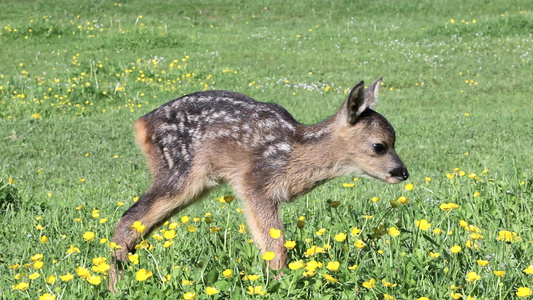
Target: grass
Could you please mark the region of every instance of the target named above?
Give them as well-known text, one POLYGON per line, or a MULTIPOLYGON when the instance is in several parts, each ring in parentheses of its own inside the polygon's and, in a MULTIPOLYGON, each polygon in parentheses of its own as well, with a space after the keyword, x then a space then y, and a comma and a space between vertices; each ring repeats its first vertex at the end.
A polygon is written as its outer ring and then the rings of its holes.
POLYGON ((189 298, 193 292, 196 299, 262 297, 272 299, 391 299, 446 298, 507 299, 526 297, 533 285, 533 215, 533 127, 530 102, 533 58, 533 5, 526 1, 375 1, 359 4, 343 1, 266 1, 262 3, 218 1, 187 2, 161 1, 149 5, 141 1, 51 1, 0 2, 0 125, 0 224, 3 234, 0 244, 0 298, 37 298, 52 295, 57 299, 88 298, 189 298), (131 264, 120 284, 122 292, 114 297, 106 289, 105 263, 95 258, 109 258, 111 234, 122 213, 147 189, 150 180, 143 157, 133 142, 131 126, 137 118, 171 99, 203 89, 224 89, 242 92, 259 100, 280 103, 304 123, 315 123, 336 112, 348 89, 361 78, 368 83, 383 75, 384 80, 377 109, 391 121, 397 132, 397 150, 411 173, 408 184, 389 186, 369 179, 337 178, 282 208, 287 240, 296 241, 296 247, 289 251, 289 262, 301 261, 305 268, 284 270, 284 277, 275 280, 245 229, 240 200, 222 204, 221 197, 233 194, 229 187, 221 186, 200 203, 177 215, 146 241, 153 247, 139 250, 139 264, 131 264), (149 279, 140 282, 135 275, 142 269, 153 272, 149 279), (94 241, 83 239, 86 232, 94 232, 94 241), (208 286, 218 289, 215 295, 206 294, 208 286), (347 236, 343 242, 334 239, 340 232, 347 236), (89 270, 87 279, 79 266, 89 270), (454 254, 454 245, 462 249, 454 254))

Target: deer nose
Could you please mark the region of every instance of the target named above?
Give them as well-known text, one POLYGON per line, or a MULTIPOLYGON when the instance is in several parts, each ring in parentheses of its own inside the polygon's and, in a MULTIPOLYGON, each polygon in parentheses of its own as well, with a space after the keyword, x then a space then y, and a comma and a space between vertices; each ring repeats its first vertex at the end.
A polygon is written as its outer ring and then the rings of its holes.
POLYGON ((401 166, 394 169, 390 172, 390 175, 399 179, 402 181, 403 181, 409 178, 409 174, 406 167, 405 166, 401 166))

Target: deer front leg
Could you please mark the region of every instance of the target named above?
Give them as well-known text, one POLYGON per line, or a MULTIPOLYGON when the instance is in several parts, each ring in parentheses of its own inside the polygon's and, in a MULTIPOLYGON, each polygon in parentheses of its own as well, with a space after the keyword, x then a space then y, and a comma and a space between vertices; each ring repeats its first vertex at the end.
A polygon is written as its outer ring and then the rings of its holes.
POLYGON ((287 257, 287 251, 284 245, 285 241, 283 231, 283 227, 279 212, 280 206, 280 202, 263 197, 246 197, 245 202, 245 211, 249 227, 254 240, 261 250, 262 254, 269 251, 275 254, 274 258, 268 262, 270 268, 274 270, 284 268, 286 267, 287 257), (270 233, 271 228, 282 231, 279 238, 273 238, 270 233))

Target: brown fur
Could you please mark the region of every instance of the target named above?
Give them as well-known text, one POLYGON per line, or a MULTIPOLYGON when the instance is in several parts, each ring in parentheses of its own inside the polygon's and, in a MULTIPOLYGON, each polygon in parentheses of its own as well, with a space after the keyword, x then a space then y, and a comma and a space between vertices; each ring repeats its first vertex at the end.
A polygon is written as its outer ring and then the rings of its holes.
POLYGON ((135 244, 172 216, 198 200, 221 181, 229 183, 239 197, 244 200, 245 213, 251 233, 262 252, 273 251, 276 257, 268 264, 273 269, 285 268, 287 259, 284 237, 272 239, 269 234, 271 227, 284 231, 279 211, 281 204, 306 193, 324 181, 342 175, 356 173, 376 178, 389 183, 396 183, 406 179, 409 174, 394 150, 395 135, 394 130, 384 117, 372 110, 381 78, 365 90, 362 82, 355 86, 337 114, 317 125, 304 125, 299 123, 283 108, 274 104, 258 102, 241 94, 221 91, 202 92, 185 96, 168 103, 139 119, 134 126, 138 143, 148 159, 153 179, 151 186, 131 208, 125 212, 115 230, 113 241, 123 247, 113 254, 109 287, 113 292, 118 278, 114 263, 127 261, 127 254, 134 251, 135 244), (130 225, 139 220, 147 229, 141 234, 137 233, 130 225))

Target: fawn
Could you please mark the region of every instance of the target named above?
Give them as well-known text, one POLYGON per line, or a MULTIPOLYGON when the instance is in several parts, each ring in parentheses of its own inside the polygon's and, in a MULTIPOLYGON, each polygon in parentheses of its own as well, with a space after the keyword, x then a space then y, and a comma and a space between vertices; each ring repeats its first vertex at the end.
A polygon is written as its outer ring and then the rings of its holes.
POLYGON ((354 173, 379 179, 388 183, 398 183, 408 178, 407 169, 395 151, 395 131, 389 122, 380 114, 372 110, 382 77, 365 90, 363 81, 355 85, 337 113, 319 124, 305 125, 298 122, 282 107, 276 104, 259 102, 242 94, 225 91, 207 91, 190 94, 167 103, 140 118, 135 124, 136 139, 148 159, 153 180, 151 186, 132 207, 127 210, 116 227, 112 241, 121 247, 112 256, 109 287, 114 292, 117 280, 115 261, 126 262, 129 252, 135 252, 134 247, 139 240, 174 215, 201 198, 221 181, 231 185, 237 195, 244 200, 245 213, 252 236, 262 252, 271 251, 275 253, 274 259, 269 262, 269 268, 278 269, 286 267, 287 254, 283 234, 277 239, 270 238, 270 228, 283 229, 280 213, 280 205, 308 192, 318 185, 331 178, 354 173), (130 226, 136 221, 140 221, 145 227, 144 232, 139 233, 130 226))

